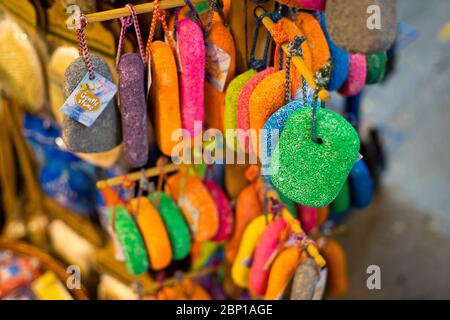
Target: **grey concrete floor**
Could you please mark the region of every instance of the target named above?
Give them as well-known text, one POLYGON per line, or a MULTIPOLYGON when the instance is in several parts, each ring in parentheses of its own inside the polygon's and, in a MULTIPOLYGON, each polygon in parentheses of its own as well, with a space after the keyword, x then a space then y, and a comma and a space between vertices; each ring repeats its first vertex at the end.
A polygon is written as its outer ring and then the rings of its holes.
POLYGON ((450 29, 450 0, 400 0, 400 21, 417 29, 420 36, 399 51, 396 73, 384 84, 367 88, 362 110, 364 121, 380 128, 388 154, 389 167, 384 175, 382 185, 369 209, 352 212, 347 221, 350 231, 339 238, 347 253, 350 284, 349 292, 346 298, 353 299, 450 299, 450 40, 442 30, 450 29), (374 264, 381 267, 381 290, 368 290, 366 284, 368 266, 374 264))

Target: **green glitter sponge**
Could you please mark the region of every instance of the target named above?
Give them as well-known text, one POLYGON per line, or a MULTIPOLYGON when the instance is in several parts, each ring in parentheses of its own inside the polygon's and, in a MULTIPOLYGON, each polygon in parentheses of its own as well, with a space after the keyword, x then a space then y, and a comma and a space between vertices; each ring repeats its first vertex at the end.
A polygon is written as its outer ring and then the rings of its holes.
MULTIPOLYGON (((117 210, 115 220, 115 232, 123 250, 125 258, 125 264, 129 272, 134 275, 138 275, 146 272, 149 268, 149 262, 145 246, 142 237, 134 220, 128 212, 126 208, 122 206, 117 206, 116 209, 117 210)), ((112 217, 114 208, 109 208, 108 213, 108 217, 110 224, 112 221, 112 217)))
POLYGON ((270 168, 271 180, 275 187, 288 198, 305 206, 319 208, 330 204, 336 197, 341 190, 359 154, 360 144, 358 134, 351 124, 338 114, 332 111, 322 108, 317 109, 316 117, 317 137, 321 139, 320 144, 311 140, 312 110, 309 106, 296 110, 288 120, 285 128, 281 135, 270 162, 270 168))
POLYGON ((387 60, 387 56, 386 52, 380 52, 378 53, 369 54, 366 56, 367 60, 367 75, 366 84, 376 84, 382 81, 384 78, 386 67, 387 60))

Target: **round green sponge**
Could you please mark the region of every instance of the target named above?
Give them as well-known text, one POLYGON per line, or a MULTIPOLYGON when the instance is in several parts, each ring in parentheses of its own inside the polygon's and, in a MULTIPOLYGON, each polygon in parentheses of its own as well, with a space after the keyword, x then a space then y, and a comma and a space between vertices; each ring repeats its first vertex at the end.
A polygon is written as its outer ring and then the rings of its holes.
POLYGON ((387 56, 386 52, 380 52, 378 53, 369 54, 366 56, 367 60, 367 75, 366 84, 375 84, 380 82, 383 80, 385 73, 387 60, 387 56))
POLYGON ((271 180, 275 187, 288 198, 305 206, 320 208, 326 206, 336 198, 347 178, 358 156, 360 145, 358 134, 351 124, 338 114, 330 110, 322 108, 317 109, 316 118, 317 136, 321 139, 321 143, 313 142, 311 136, 312 110, 309 106, 296 110, 288 120, 285 128, 280 137, 279 142, 272 156, 270 163, 271 180))
MULTIPOLYGON (((115 232, 123 250, 125 258, 125 264, 129 272, 134 275, 138 275, 146 272, 149 268, 149 262, 145 246, 142 237, 134 220, 128 212, 126 208, 122 206, 117 206, 116 209, 117 210, 115 220, 115 232)), ((111 224, 112 219, 114 208, 109 208, 108 213, 108 219, 111 224)))

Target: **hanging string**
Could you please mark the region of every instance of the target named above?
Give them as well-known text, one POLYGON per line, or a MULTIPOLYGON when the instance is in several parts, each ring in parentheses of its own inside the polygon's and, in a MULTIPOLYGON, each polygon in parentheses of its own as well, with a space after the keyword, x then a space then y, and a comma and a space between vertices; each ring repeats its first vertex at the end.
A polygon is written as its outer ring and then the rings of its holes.
MULTIPOLYGON (((322 139, 317 136, 317 115, 318 93, 319 91, 327 86, 329 82, 332 68, 332 63, 329 59, 322 68, 318 70, 314 77, 314 81, 316 84, 316 88, 314 92, 313 102, 312 109, 312 116, 311 137, 312 141, 318 144, 322 144, 322 139)), ((324 102, 320 100, 320 106, 324 108, 324 102)))
MULTIPOLYGON (((190 11, 191 14, 193 19, 198 25, 202 26, 202 23, 200 17, 197 12, 195 8, 195 7, 190 0, 185 0, 185 4, 189 7, 190 11)), ((180 8, 176 8, 178 9, 180 8)), ((178 10, 177 11, 178 14, 178 10)))
POLYGON ((115 64, 116 68, 118 67, 122 54, 125 36, 127 28, 132 25, 132 18, 130 17, 123 17, 120 19, 121 23, 121 32, 120 34, 118 46, 116 60, 115 64))
POLYGON ((289 51, 286 60, 286 70, 285 75, 286 79, 285 84, 285 102, 287 103, 291 102, 292 98, 291 97, 291 61, 294 56, 300 56, 302 55, 302 51, 301 46, 306 39, 305 36, 295 36, 294 40, 290 43, 289 42, 288 47, 289 51))
POLYGON ((78 46, 79 50, 79 55, 84 58, 85 63, 89 74, 89 78, 90 80, 94 80, 95 79, 95 75, 93 66, 91 60, 90 54, 84 30, 87 25, 87 18, 83 15, 81 15, 80 20, 80 27, 77 31, 78 46))
POLYGON ((207 38, 208 37, 212 27, 214 14, 217 8, 217 0, 209 0, 209 8, 206 26, 205 29, 205 38, 207 38))
POLYGON ((166 21, 166 15, 164 10, 160 10, 159 5, 159 0, 156 0, 152 3, 154 3, 154 7, 152 20, 151 24, 150 31, 145 52, 145 61, 149 61, 148 60, 150 56, 150 50, 153 39, 155 34, 156 26, 157 21, 159 20, 162 26, 167 40, 168 40, 169 44, 173 50, 175 48, 174 41, 173 37, 169 31, 166 21))
POLYGON ((283 25, 283 21, 281 20, 273 26, 269 31, 276 44, 274 60, 274 62, 278 62, 277 70, 275 71, 279 71, 282 70, 283 66, 283 52, 282 45, 290 40, 288 35, 284 30, 283 25))
POLYGON ((131 4, 127 4, 126 6, 129 10, 130 11, 134 26, 138 43, 139 50, 142 60, 145 61, 145 48, 143 42, 138 20, 137 13, 135 7, 131 4))
POLYGON ((264 53, 262 59, 256 59, 255 56, 256 47, 260 28, 262 21, 265 17, 268 17, 277 23, 281 19, 281 15, 277 12, 273 12, 271 13, 265 13, 259 16, 256 22, 254 33, 249 61, 249 67, 257 71, 261 71, 267 68, 268 62, 269 46, 270 48, 271 36, 270 31, 267 31, 266 40, 264 48, 264 53))

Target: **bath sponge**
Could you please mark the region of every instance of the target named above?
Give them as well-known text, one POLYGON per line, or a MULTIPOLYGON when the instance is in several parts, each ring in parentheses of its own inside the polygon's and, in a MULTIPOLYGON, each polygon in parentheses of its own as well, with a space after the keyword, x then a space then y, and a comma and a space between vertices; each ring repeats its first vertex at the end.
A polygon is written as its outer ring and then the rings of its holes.
POLYGON ((118 64, 119 84, 119 95, 123 134, 125 160, 134 168, 143 166, 147 163, 148 157, 149 145, 147 135, 147 112, 146 97, 144 85, 144 65, 141 56, 136 53, 127 53, 122 56, 118 64))
POLYGON ((349 186, 348 181, 346 181, 343 186, 341 190, 337 196, 333 201, 330 206, 331 213, 332 212, 338 214, 343 214, 348 211, 348 210, 350 206, 350 190, 349 186))
MULTIPOLYGON (((259 83, 269 75, 273 73, 275 69, 271 67, 259 72, 249 80, 241 91, 238 98, 237 109, 237 128, 246 131, 250 128, 249 112, 249 108, 250 98, 254 90, 259 84, 259 83)), ((247 152, 252 149, 249 148, 251 143, 246 143, 244 136, 239 136, 240 145, 243 150, 247 152)))
POLYGON ((170 264, 172 257, 172 252, 168 234, 159 214, 147 198, 143 197, 132 199, 129 205, 129 211, 135 215, 137 224, 142 235, 150 260, 151 268, 155 270, 160 270, 165 268, 170 264))
POLYGON ((300 222, 302 227, 306 234, 307 233, 308 233, 317 226, 318 226, 318 208, 309 207, 300 205, 298 205, 297 209, 300 222))
POLYGON ((397 31, 397 0, 328 0, 326 6, 326 20, 327 28, 333 41, 339 46, 349 52, 364 53, 373 53, 382 51, 386 51, 391 47, 395 40, 397 31))
MULTIPOLYGON (((162 219, 167 230, 171 245, 173 260, 177 261, 185 258, 189 254, 191 246, 191 240, 189 232, 189 227, 184 219, 181 211, 173 200, 165 193, 161 191, 159 199, 159 205, 157 209, 162 219)), ((148 195, 148 198, 152 204, 158 204, 158 192, 154 192, 148 195)))
POLYGON ((313 298, 317 283, 319 279, 315 262, 310 258, 299 265, 295 271, 293 283, 291 290, 290 300, 312 300, 313 298))
POLYGON ((361 92, 364 87, 366 83, 367 71, 367 63, 366 56, 362 54, 350 54, 350 60, 348 76, 346 81, 343 86, 339 89, 339 93, 345 96, 354 96, 361 92))
POLYGON ((151 62, 152 80, 151 89, 149 97, 150 112, 152 116, 152 121, 156 138, 159 148, 163 154, 170 156, 173 147, 176 145, 177 141, 172 141, 171 136, 174 131, 182 128, 181 121, 181 116, 179 94, 178 88, 179 88, 177 68, 174 56, 172 50, 169 45, 161 41, 156 41, 151 44, 150 50, 151 54, 151 62))
POLYGON ((329 204, 338 194, 346 180, 348 175, 358 156, 360 145, 358 134, 351 124, 335 112, 322 108, 317 109, 316 119, 317 135, 323 141, 318 143, 312 141, 311 133, 312 117, 312 108, 306 107, 297 110, 291 115, 281 136, 270 163, 271 180, 275 187, 287 197, 296 202, 306 206, 315 207, 322 207, 329 204))
POLYGON ((349 178, 350 187, 351 193, 351 204, 357 208, 363 208, 367 207, 370 203, 372 199, 373 189, 373 185, 371 176, 367 166, 363 160, 359 160, 353 167, 350 173, 349 178))
MULTIPOLYGON (((241 74, 233 79, 228 86, 226 91, 225 100, 225 114, 224 125, 225 129, 230 129, 235 130, 237 127, 237 109, 238 99, 240 94, 242 90, 252 77, 256 75, 257 71, 250 69, 249 70, 241 74)), ((234 148, 235 144, 235 140, 233 138, 232 141, 225 141, 230 148, 234 148)))
POLYGON ((326 0, 297 0, 297 1, 301 7, 317 11, 323 11, 325 10, 326 0))
POLYGON ((367 75, 366 84, 375 84, 380 82, 383 80, 385 73, 387 60, 387 56, 386 52, 381 52, 377 53, 369 54, 366 56, 367 60, 367 75))
POLYGON ((115 208, 109 208, 108 215, 110 223, 112 223, 113 211, 117 209, 114 224, 115 228, 115 232, 120 243, 125 257, 125 262, 127 269, 131 274, 136 275, 142 274, 148 270, 149 266, 148 258, 144 242, 134 220, 123 206, 118 206, 115 208))
MULTIPOLYGON (((111 150, 122 142, 122 132, 121 128, 120 115, 114 99, 112 99, 107 106, 93 124, 89 128, 79 122, 63 114, 62 129, 62 138, 68 150, 73 152, 90 153, 97 153, 111 150)), ((85 76, 88 71, 83 58, 79 57, 69 65, 65 73, 64 90, 64 98, 67 99, 85 76)), ((101 58, 95 55, 91 55, 91 60, 94 70, 112 82, 112 74, 110 69, 106 62, 101 58)))
POLYGON ((196 131, 194 129, 194 121, 204 121, 204 100, 205 58, 205 48, 203 34, 202 30, 196 23, 187 18, 177 22, 177 38, 180 55, 180 62, 182 70, 180 73, 180 98, 183 129, 187 129, 192 137, 196 136, 201 133, 200 128, 196 131))
POLYGON ((343 295, 347 292, 348 288, 348 279, 346 257, 344 252, 342 248, 339 243, 332 239, 329 239, 325 247, 321 252, 323 256, 327 263, 328 272, 327 287, 327 292, 331 297, 335 298, 339 297, 343 295))

